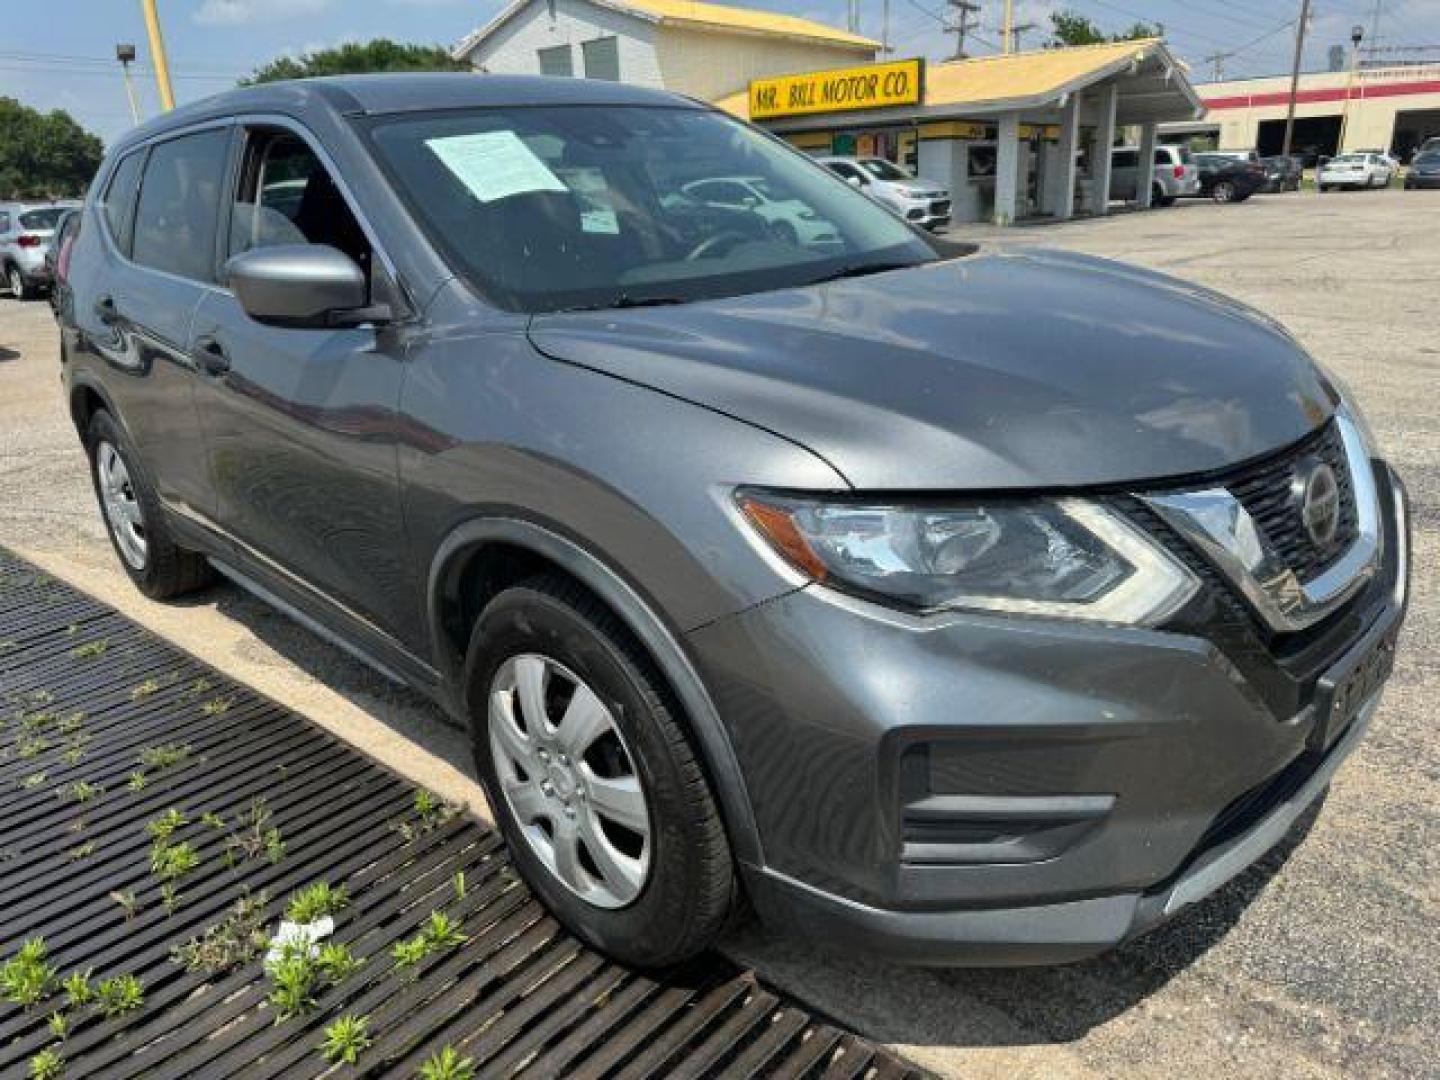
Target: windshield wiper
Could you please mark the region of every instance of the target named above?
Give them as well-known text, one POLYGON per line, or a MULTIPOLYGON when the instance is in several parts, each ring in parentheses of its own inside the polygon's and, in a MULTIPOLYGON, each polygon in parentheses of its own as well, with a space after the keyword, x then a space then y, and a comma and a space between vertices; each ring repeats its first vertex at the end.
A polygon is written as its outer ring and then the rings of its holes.
POLYGON ((667 295, 639 296, 626 293, 622 293, 612 299, 595 303, 567 307, 558 310, 573 312, 674 305, 683 304, 689 302, 688 298, 667 295))
POLYGON ((858 277, 900 269, 905 269, 920 264, 913 262, 875 262, 846 264, 832 271, 806 282, 805 285, 815 285, 848 278, 858 277))

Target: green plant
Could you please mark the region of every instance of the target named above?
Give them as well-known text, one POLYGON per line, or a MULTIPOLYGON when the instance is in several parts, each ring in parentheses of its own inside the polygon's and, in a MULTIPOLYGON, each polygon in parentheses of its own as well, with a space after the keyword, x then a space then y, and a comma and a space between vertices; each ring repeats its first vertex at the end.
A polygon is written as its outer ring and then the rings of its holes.
POLYGON ((47 996, 53 987, 57 974, 55 968, 46 961, 47 950, 43 938, 38 937, 25 940, 13 958, 0 967, 0 995, 13 1003, 26 1007, 32 1006, 47 996))
POLYGON ((130 694, 132 700, 141 700, 158 692, 162 687, 161 683, 153 677, 145 680, 132 688, 130 694))
POLYGON ((95 852, 96 846, 94 841, 87 841, 66 851, 66 858, 71 861, 79 861, 92 856, 95 852))
POLYGON ((31 1080, 56 1080, 63 1075, 65 1064, 63 1059, 57 1051, 52 1048, 47 1048, 32 1056, 29 1063, 31 1080))
POLYGON ((392 956, 399 968, 408 968, 416 965, 431 955, 462 944, 467 940, 461 931, 458 923, 444 912, 432 911, 419 933, 411 938, 397 942, 392 948, 392 956))
POLYGON ((58 1040, 62 1041, 67 1037, 69 1029, 69 1020, 65 1013, 57 1011, 52 1013, 47 1022, 51 1032, 58 1040))
POLYGON ((247 894, 239 898, 221 921, 207 928, 201 935, 173 948, 171 952, 171 961, 191 971, 222 972, 252 960, 264 950, 268 939, 264 924, 264 912, 269 899, 267 892, 262 891, 253 895, 247 894))
POLYGON ((476 1072, 474 1061, 468 1057, 461 1057, 458 1051, 447 1045, 421 1065, 419 1072, 420 1080, 473 1080, 476 1072))
POLYGON ((120 906, 124 913, 125 921, 129 922, 134 919, 140 908, 136 894, 132 890, 113 891, 109 893, 110 898, 120 906))
POLYGON ((461 809, 457 804, 442 801, 433 793, 423 788, 415 790, 413 798, 413 806, 419 820, 415 822, 401 821, 392 826, 402 837, 405 842, 409 842, 446 824, 459 814, 461 809))
POLYGON ((62 986, 69 1002, 72 1007, 81 1007, 89 1003, 95 994, 89 982, 94 969, 87 968, 83 972, 79 971, 73 972, 65 978, 62 986))
POLYGON ((216 813, 208 811, 202 814, 201 820, 201 824, 207 827, 215 829, 223 829, 227 826, 223 816, 216 813))
POLYGON ((333 984, 341 982, 363 966, 364 961, 354 956, 349 946, 342 943, 335 942, 321 945, 314 962, 327 981, 333 984))
POLYGON ((146 823, 146 831, 151 838, 158 843, 165 843, 180 828, 187 824, 189 820, 186 814, 178 808, 172 806, 162 815, 146 823))
POLYGON ((286 912, 286 920, 299 924, 311 923, 324 916, 336 914, 348 905, 348 895, 344 885, 332 886, 327 882, 321 881, 310 884, 291 896, 286 912))
POLYGON ((23 790, 32 790, 42 786, 47 782, 48 774, 43 771, 27 774, 20 782, 19 787, 23 790))
POLYGON ((144 1004, 143 982, 132 974, 126 973, 102 980, 95 987, 95 998, 97 1007, 105 1017, 112 1018, 139 1008, 144 1004))
POLYGON ((51 749, 52 745, 45 736, 26 733, 21 735, 16 744, 16 755, 22 759, 31 759, 51 749))
POLYGON ((56 722, 56 730, 62 734, 74 734, 80 731, 87 719, 86 714, 82 711, 77 710, 62 717, 56 722))
POLYGON ((139 762, 145 769, 156 772, 180 766, 189 760, 192 750, 188 744, 165 743, 157 746, 144 748, 139 755, 139 762))
POLYGON ((72 766, 78 765, 85 755, 88 747, 89 739, 83 736, 75 736, 70 739, 66 749, 62 755, 62 759, 65 764, 72 766))
POLYGON ((201 708, 202 715, 212 717, 224 714, 234 705, 235 699, 233 695, 221 695, 206 701, 201 708))
POLYGON ((420 964, 430 953, 430 947, 422 935, 418 935, 412 938, 399 941, 392 946, 391 954, 398 968, 404 969, 420 964))
POLYGON ((454 890, 457 901, 465 899, 467 891, 465 871, 461 870, 455 873, 453 879, 454 890))
POLYGON ((318 971, 312 960, 302 952, 287 950, 287 954, 268 967, 273 986, 268 999, 276 1010, 278 1022, 306 1012, 315 1006, 314 994, 316 986, 318 971))
POLYGON ((73 647, 70 651, 70 655, 78 659, 93 659, 104 655, 108 649, 109 645, 108 639, 102 638, 73 647))
POLYGON ((284 857, 285 844, 279 829, 271 824, 271 813, 262 797, 256 797, 251 803, 246 813, 239 818, 236 829, 226 838, 224 859, 226 866, 233 869, 238 862, 266 857, 272 864, 276 864, 284 857))
POLYGON ((81 780, 73 783, 66 789, 66 793, 71 800, 80 804, 88 803, 96 800, 103 796, 104 788, 92 784, 87 781, 81 780))
POLYGON ((144 771, 136 770, 131 773, 127 785, 130 791, 139 793, 138 792, 144 791, 148 784, 148 780, 144 771))
POLYGON ((161 887, 160 892, 162 905, 168 915, 173 915, 178 907, 180 897, 177 885, 173 882, 164 882, 161 887))
POLYGON ((344 1015, 326 1028, 320 1050, 325 1059, 332 1063, 356 1064, 360 1053, 369 1047, 372 1041, 368 1034, 369 1017, 365 1016, 344 1015))

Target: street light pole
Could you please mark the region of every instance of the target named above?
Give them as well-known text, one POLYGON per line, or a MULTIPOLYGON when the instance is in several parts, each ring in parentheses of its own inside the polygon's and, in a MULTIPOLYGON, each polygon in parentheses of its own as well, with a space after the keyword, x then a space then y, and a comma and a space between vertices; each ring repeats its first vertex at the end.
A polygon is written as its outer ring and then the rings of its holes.
POLYGON ((1298 83, 1302 61, 1304 41, 1310 14, 1310 0, 1303 0, 1297 28, 1285 127, 1282 146, 1282 157, 1287 157, 1291 154, 1294 126, 1298 83))
POLYGON ((141 0, 159 95, 163 109, 167 111, 173 109, 175 104, 161 27, 155 0, 141 0))
POLYGON ((1364 26, 1357 24, 1352 27, 1351 39, 1352 43, 1352 54, 1342 111, 1342 119, 1337 153, 1344 153, 1350 117, 1351 103, 1358 66, 1361 42, 1364 36, 1364 26))
POLYGON ((122 67, 122 75, 134 123, 138 125, 140 121, 140 114, 136 95, 130 73, 129 64, 136 59, 136 49, 133 43, 122 43, 116 45, 116 57, 122 67))

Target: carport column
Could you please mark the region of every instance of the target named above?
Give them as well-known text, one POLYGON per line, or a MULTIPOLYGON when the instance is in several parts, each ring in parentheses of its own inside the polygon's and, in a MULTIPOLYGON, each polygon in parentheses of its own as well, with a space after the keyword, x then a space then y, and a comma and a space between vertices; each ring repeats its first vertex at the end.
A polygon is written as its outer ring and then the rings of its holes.
POLYGON ((1010 225, 1016 218, 1019 160, 1019 115, 1016 111, 1000 115, 998 123, 993 218, 993 222, 998 225, 1010 225))
POLYGON ((1146 122, 1141 127, 1141 133, 1137 179, 1137 197, 1136 202, 1139 209, 1151 208, 1154 182, 1155 154, 1157 142, 1157 125, 1153 122, 1146 122))
POLYGON ((1065 220, 1073 217, 1077 169, 1076 163, 1079 133, 1081 94, 1077 91, 1069 94, 1061 115, 1061 130, 1058 151, 1059 162, 1058 177, 1052 190, 1054 203, 1051 209, 1056 219, 1065 220))
POLYGON ((1108 207, 1111 173, 1112 152, 1115 136, 1118 84, 1112 80, 1098 91, 1097 116, 1091 165, 1092 183, 1090 211, 1095 214, 1106 214, 1108 207))

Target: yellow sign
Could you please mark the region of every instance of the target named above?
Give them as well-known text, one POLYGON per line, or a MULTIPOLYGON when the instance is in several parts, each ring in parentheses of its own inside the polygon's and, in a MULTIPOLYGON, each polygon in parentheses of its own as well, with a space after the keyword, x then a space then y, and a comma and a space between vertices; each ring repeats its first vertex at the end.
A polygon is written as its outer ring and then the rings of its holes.
POLYGON ((918 104, 922 98, 923 62, 920 58, 751 81, 749 88, 749 119, 757 120, 784 116, 846 111, 918 104))

